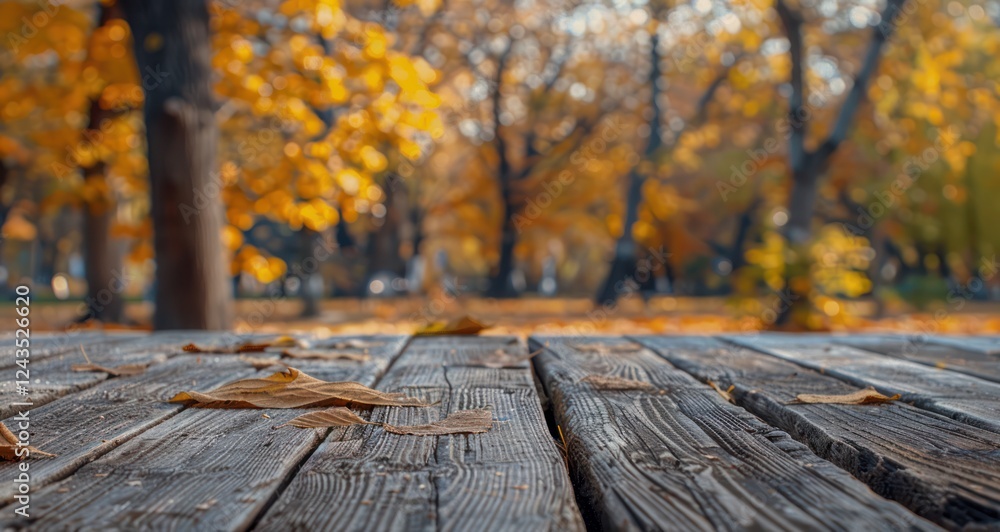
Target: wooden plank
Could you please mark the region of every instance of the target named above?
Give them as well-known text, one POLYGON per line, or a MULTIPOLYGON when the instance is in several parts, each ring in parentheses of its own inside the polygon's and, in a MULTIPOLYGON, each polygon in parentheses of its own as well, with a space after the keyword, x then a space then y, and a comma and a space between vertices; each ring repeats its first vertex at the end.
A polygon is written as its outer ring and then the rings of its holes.
MULTIPOLYGON (((37 360, 32 357, 28 365, 30 381, 28 398, 35 409, 62 396, 91 387, 107 379, 108 375, 102 372, 75 372, 71 369, 73 365, 86 363, 79 344, 74 348, 37 360)), ((190 333, 170 333, 138 336, 125 341, 102 342, 85 346, 87 356, 93 363, 110 366, 126 364, 151 364, 181 352, 181 347, 190 341, 190 333)), ((26 398, 16 392, 14 368, 7 370, 11 378, 0 379, 0 418, 7 418, 20 408, 13 404, 26 398)))
POLYGON ((931 335, 926 337, 927 341, 934 344, 974 351, 987 355, 1000 356, 1000 336, 953 336, 931 335))
POLYGON ((835 343, 851 346, 938 368, 951 370, 995 382, 1000 382, 1000 356, 948 345, 933 343, 927 338, 904 336, 882 336, 852 335, 850 336, 832 336, 831 340, 835 343))
POLYGON ((724 390, 734 387, 731 394, 737 404, 808 445, 814 452, 840 466, 867 484, 878 494, 898 501, 920 515, 951 529, 969 526, 1000 527, 1000 436, 900 402, 884 405, 848 405, 826 404, 788 405, 799 393, 834 395, 850 393, 857 390, 855 386, 777 358, 707 338, 639 337, 638 341, 652 348, 676 366, 704 382, 711 381, 724 390))
MULTIPOLYGON (((73 332, 54 335, 47 335, 41 339, 29 338, 30 358, 33 362, 76 350, 78 351, 81 345, 89 349, 100 351, 114 345, 136 340, 144 337, 145 333, 94 333, 73 332)), ((16 361, 15 354, 18 348, 13 338, 0 345, 0 369, 10 368, 14 367, 16 361)))
POLYGON ((256 528, 268 530, 583 530, 563 459, 545 423, 527 362, 515 368, 497 369, 461 366, 467 359, 500 349, 525 354, 525 346, 497 337, 446 337, 414 339, 377 387, 441 403, 428 408, 376 408, 370 419, 398 424, 420 424, 437 420, 456 410, 491 407, 495 420, 492 430, 484 434, 428 437, 395 435, 373 426, 336 429, 313 455, 256 528))
MULTIPOLYGON (((249 526, 321 440, 319 431, 273 428, 303 412, 299 410, 223 410, 186 408, 80 469, 67 478, 33 494, 31 521, 11 520, 13 507, 6 508, 0 520, 0 528, 26 526, 39 529, 115 529, 242 530, 249 526)), ((371 349, 371 359, 365 363, 336 361, 303 361, 297 367, 318 377, 372 383, 402 348, 405 337, 386 338, 382 347, 371 349)), ((163 390, 164 398, 183 389, 202 389, 194 384, 173 386, 163 390)), ((209 367, 206 372, 229 377, 226 382, 247 376, 240 371, 229 374, 209 367)), ((203 374, 192 359, 178 358, 175 363, 189 362, 193 379, 203 374)), ((223 358, 238 363, 237 356, 219 355, 223 358)), ((270 368, 257 374, 263 376, 274 372, 270 368)), ((216 357, 202 354, 202 361, 216 357)))
POLYGON ((841 469, 817 456, 784 432, 767 425, 743 409, 727 403, 715 391, 672 366, 651 351, 620 339, 573 339, 541 338, 533 340, 548 347, 534 362, 552 402, 555 418, 565 435, 573 477, 595 525, 606 529, 677 530, 752 529, 768 530, 929 529, 937 528, 894 502, 880 498, 841 469), (619 377, 648 383, 649 389, 617 390, 600 389, 581 380, 591 375, 619 377), (634 345, 635 351, 595 352, 578 348, 585 343, 634 345))
POLYGON ((728 341, 822 372, 860 387, 870 386, 887 395, 901 394, 903 401, 975 426, 1000 433, 1000 385, 959 373, 932 368, 912 362, 884 356, 846 346, 822 344, 807 340, 801 341, 792 336, 763 334, 754 336, 727 336, 728 341))
MULTIPOLYGON (((153 366, 144 374, 106 380, 91 388, 29 410, 32 445, 57 456, 32 460, 30 467, 31 486, 34 491, 66 477, 81 467, 105 454, 144 431, 162 422, 183 409, 182 405, 165 403, 180 389, 207 390, 234 379, 248 377, 257 372, 244 362, 239 362, 235 356, 203 356, 199 364, 194 358, 181 357, 153 366)), ((7 504, 14 500, 16 486, 13 481, 19 474, 16 463, 0 462, 0 503, 7 504)), ((15 411, 5 422, 11 428, 17 428, 19 411, 15 411)), ((11 516, 14 512, 8 512, 4 517, 11 516)))

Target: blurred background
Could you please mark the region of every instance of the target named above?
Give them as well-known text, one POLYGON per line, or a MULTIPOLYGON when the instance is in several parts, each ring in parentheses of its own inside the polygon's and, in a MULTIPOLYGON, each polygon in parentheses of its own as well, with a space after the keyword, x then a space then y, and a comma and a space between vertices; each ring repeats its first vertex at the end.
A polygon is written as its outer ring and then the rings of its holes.
MULTIPOLYGON (((338 331, 395 332, 467 314, 503 330, 708 332, 767 329, 992 332, 999 331, 1000 158, 1000 2, 902 0, 380 0, 0 0, 0 289, 10 301, 18 284, 32 286, 32 326, 38 330, 74 327, 234 328, 243 331, 322 327, 338 331)), ((12 303, 1 306, 2 328, 14 328, 12 303)))

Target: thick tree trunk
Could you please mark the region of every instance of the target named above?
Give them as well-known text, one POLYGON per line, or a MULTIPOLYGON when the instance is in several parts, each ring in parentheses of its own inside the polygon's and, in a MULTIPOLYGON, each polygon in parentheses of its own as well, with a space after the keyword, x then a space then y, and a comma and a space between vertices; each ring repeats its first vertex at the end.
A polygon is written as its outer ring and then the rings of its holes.
POLYGON ((230 327, 232 318, 231 288, 224 262, 224 249, 221 243, 223 214, 219 191, 221 184, 214 176, 218 128, 215 120, 211 84, 211 47, 207 0, 124 0, 125 13, 134 35, 137 63, 144 80, 146 125, 154 233, 154 247, 157 264, 156 273, 154 328, 159 329, 225 329, 230 327))

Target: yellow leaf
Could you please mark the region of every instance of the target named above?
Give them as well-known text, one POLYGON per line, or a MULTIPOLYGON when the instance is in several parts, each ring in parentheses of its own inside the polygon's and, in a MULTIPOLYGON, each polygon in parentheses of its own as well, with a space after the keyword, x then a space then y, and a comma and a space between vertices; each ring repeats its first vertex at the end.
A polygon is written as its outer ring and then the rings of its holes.
POLYGON ((417 329, 413 335, 417 336, 454 335, 475 335, 489 327, 468 316, 465 316, 461 318, 447 322, 443 321, 432 322, 417 329))

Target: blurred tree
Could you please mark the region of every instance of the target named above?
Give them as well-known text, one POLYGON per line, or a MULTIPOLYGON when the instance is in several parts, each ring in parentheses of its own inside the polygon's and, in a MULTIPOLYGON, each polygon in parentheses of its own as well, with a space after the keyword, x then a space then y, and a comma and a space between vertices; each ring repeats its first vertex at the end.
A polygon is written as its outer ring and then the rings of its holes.
POLYGON ((136 60, 140 71, 150 78, 144 83, 146 131, 156 266, 154 328, 159 329, 228 329, 232 321, 231 285, 225 268, 222 242, 223 212, 220 198, 210 192, 219 188, 216 158, 218 132, 211 81, 212 54, 209 12, 206 0, 123 0, 123 7, 134 36, 136 60))

